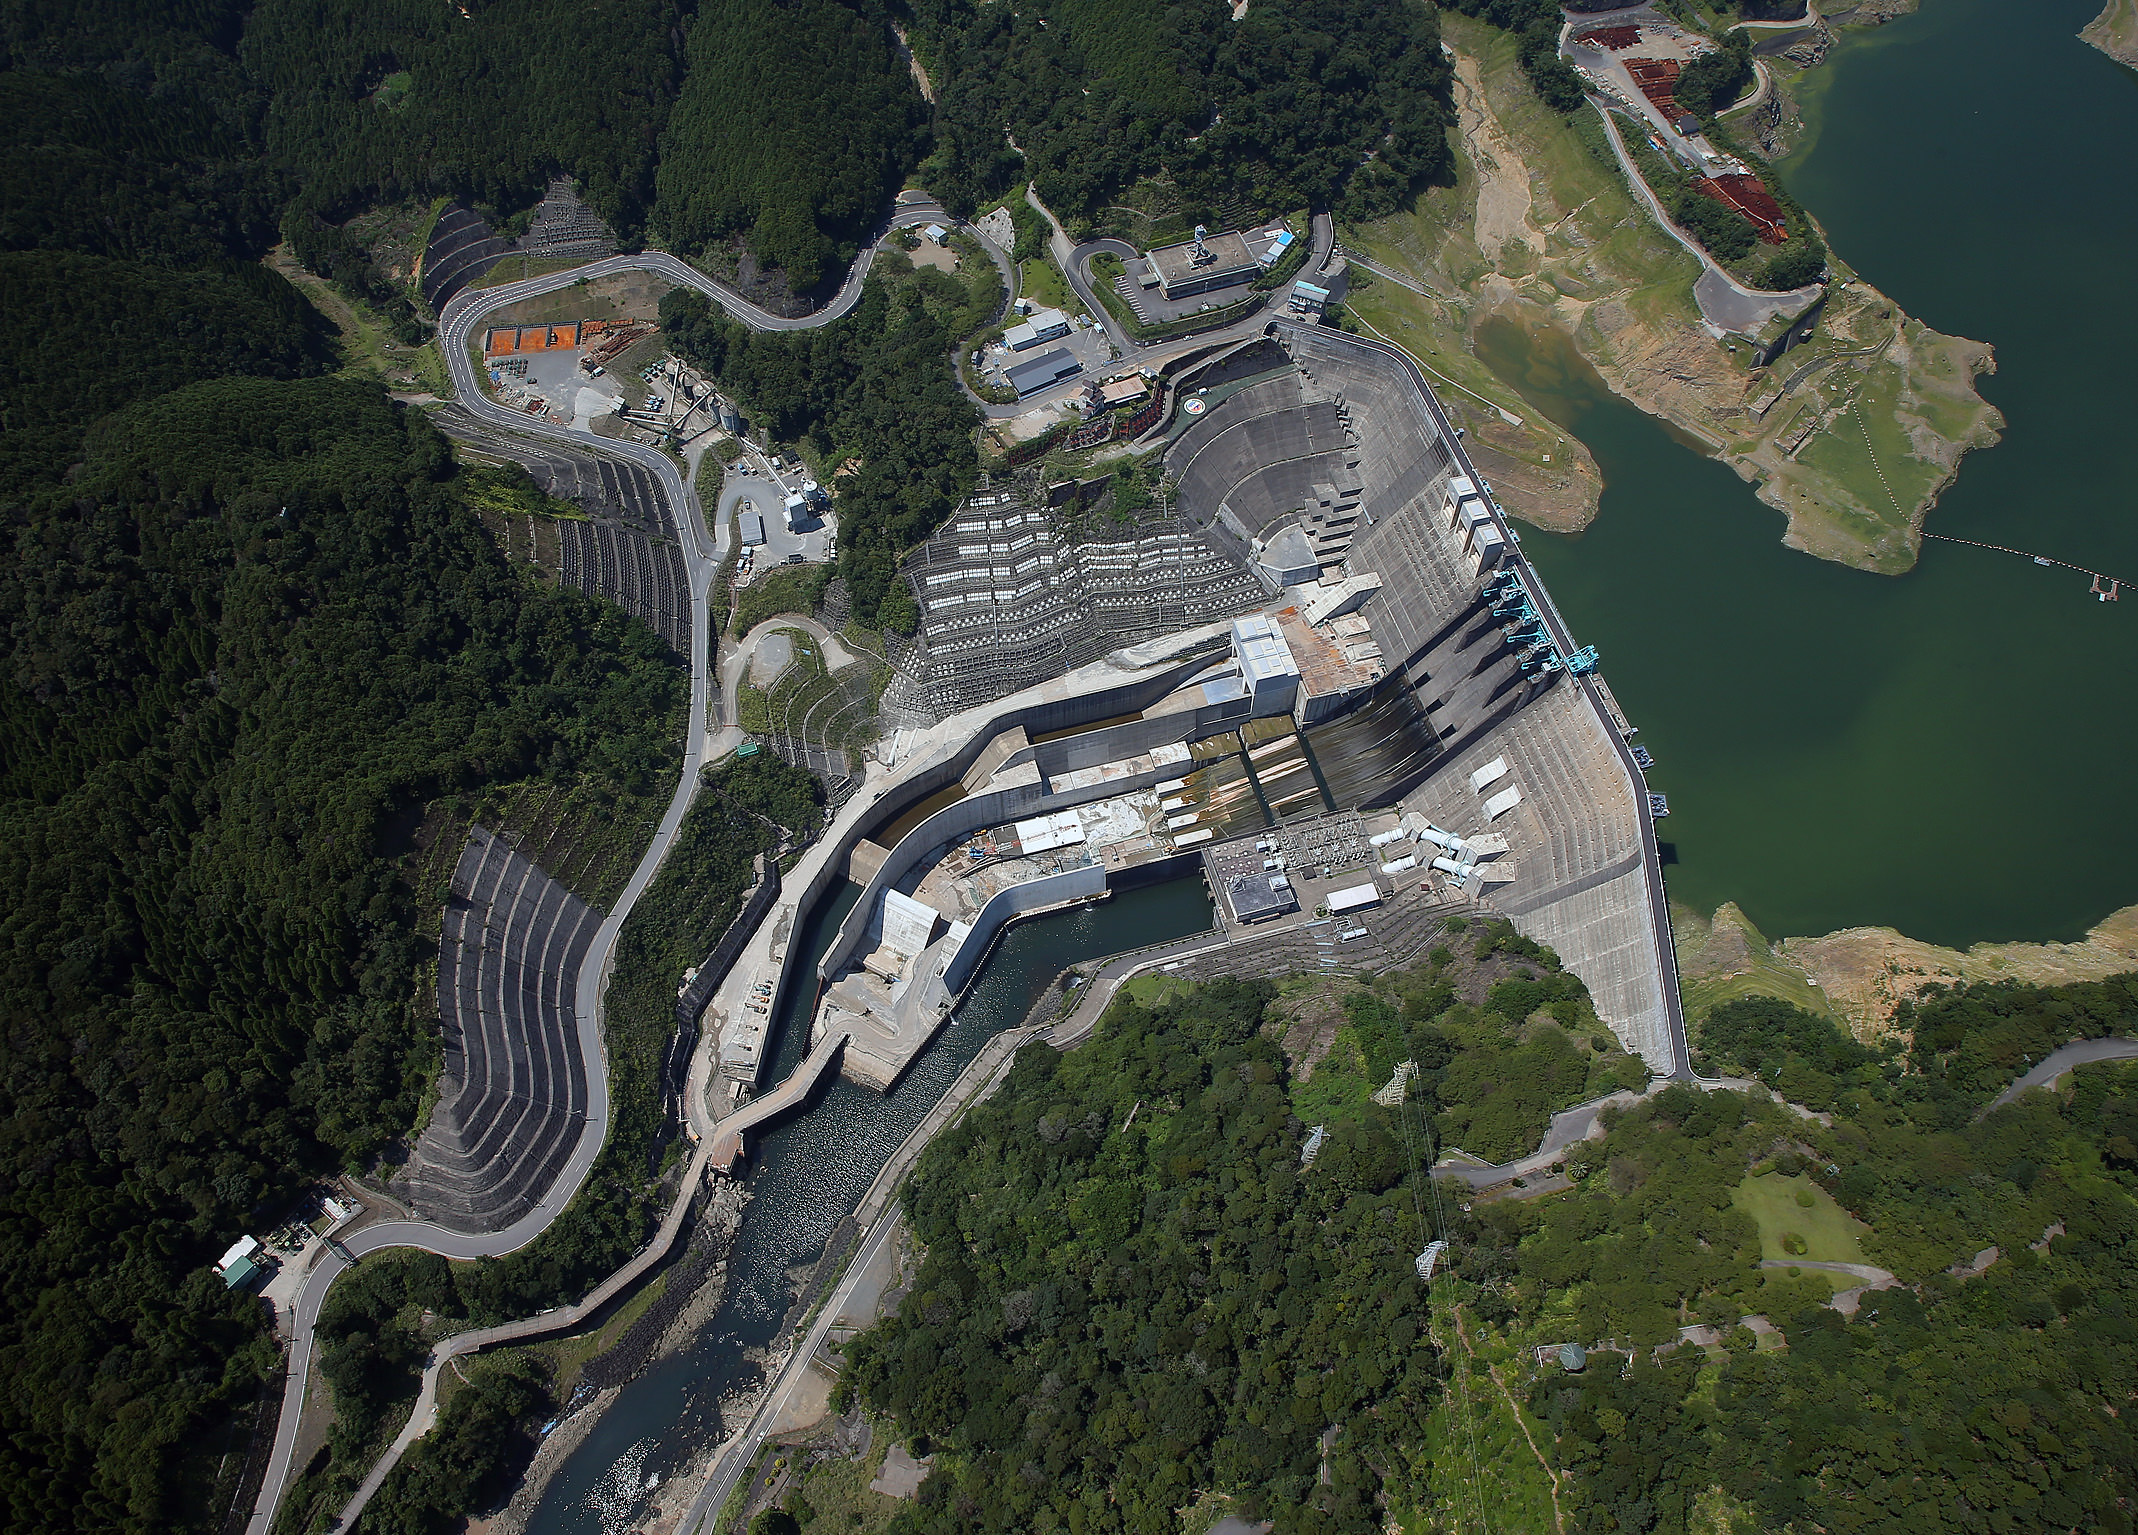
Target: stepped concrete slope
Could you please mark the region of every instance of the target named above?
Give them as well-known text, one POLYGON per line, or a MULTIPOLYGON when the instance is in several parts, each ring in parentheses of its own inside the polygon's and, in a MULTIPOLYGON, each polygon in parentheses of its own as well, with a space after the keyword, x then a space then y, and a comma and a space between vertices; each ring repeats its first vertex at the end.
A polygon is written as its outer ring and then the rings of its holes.
POLYGON ((472 1233, 500 1231, 530 1211, 561 1169, 587 1111, 587 1073, 578 1048, 574 998, 581 964, 601 921, 599 914, 485 828, 473 827, 454 876, 441 934, 438 997, 445 1047, 440 1099, 415 1149, 404 1181, 412 1211, 450 1229, 472 1233))
MULTIPOLYGON (((1449 479, 1458 473, 1483 484, 1414 364, 1394 349, 1320 328, 1273 326, 1309 382, 1296 413, 1308 411, 1315 396, 1334 398, 1353 428, 1366 524, 1348 553, 1347 569, 1378 571, 1385 585, 1372 611, 1376 637, 1394 672, 1416 691, 1444 745, 1444 754, 1401 804, 1460 835, 1498 832, 1510 845, 1487 902, 1560 957, 1589 986, 1601 1016, 1658 1074, 1691 1075, 1657 848, 1640 771, 1595 679, 1557 674, 1540 683, 1517 676, 1496 624, 1480 605, 1480 573, 1449 533, 1444 509, 1449 479), (1483 798, 1513 786, 1521 802, 1488 821, 1483 798), (1471 774, 1503 758, 1506 773, 1479 791, 1471 774)), ((1510 555, 1562 654, 1578 648, 1503 520, 1510 555)))

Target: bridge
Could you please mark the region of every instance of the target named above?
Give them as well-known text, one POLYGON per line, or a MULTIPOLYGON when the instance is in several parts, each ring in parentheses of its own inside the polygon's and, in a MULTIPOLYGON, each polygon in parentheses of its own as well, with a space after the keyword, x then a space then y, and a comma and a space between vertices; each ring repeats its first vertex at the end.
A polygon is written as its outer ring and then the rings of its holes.
POLYGON ((732 1174, 743 1153, 743 1132, 777 1117, 804 1101, 820 1080, 849 1037, 846 1030, 829 1030, 794 1071, 773 1091, 749 1103, 712 1126, 709 1165, 720 1173, 732 1174))

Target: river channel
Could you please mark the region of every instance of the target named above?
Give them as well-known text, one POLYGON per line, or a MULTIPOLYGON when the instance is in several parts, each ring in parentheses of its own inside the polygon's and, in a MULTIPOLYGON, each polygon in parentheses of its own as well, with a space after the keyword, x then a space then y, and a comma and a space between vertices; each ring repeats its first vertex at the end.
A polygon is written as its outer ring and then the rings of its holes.
MULTIPOLYGON (((1599 644, 1612 685, 1659 762, 1653 785, 1671 796, 1672 897, 1704 909, 1734 898, 1772 935, 1881 923, 1932 941, 2069 937, 2138 895, 2138 809, 2128 766, 2138 738, 2138 592, 2117 606, 2090 601, 2082 578, 1974 550, 1929 544, 1918 570, 1900 579, 1856 573, 1782 548, 1780 519, 1732 474, 1612 395, 1567 346, 1502 325, 1480 336, 1479 353, 1512 386, 1588 444, 1607 480, 1599 520, 1583 536, 1526 538, 1581 641, 1599 644)), ((1932 0, 1924 12, 1842 45, 1808 81, 1806 143, 1783 172, 1859 272, 1932 327, 1993 343, 2001 370, 1982 389, 2009 419, 2004 443, 1970 456, 1928 526, 2138 577, 2132 470, 2138 316, 2129 288, 2138 224, 2128 156, 2138 140, 2138 77, 2075 40, 2099 0, 1932 0)), ((1065 964, 1198 931, 1211 917, 1199 880, 1142 890, 1008 933, 949 1029, 887 1098, 842 1082, 759 1145, 723 1304, 694 1345, 635 1380, 559 1471, 532 1521, 542 1535, 620 1534, 644 1508, 651 1489, 721 1434, 720 1400, 758 1381, 745 1352, 767 1347, 793 1299, 793 1284, 887 1159, 990 1035, 1021 1020, 1039 989, 1065 964)), ((779 1081, 805 1051, 806 1022, 789 1007, 766 1082, 779 1081)), ((819 955, 856 893, 849 886, 804 929, 805 953, 819 955)))
MULTIPOLYGON (((1213 914, 1199 877, 1119 894, 1100 904, 1018 925, 1004 935, 948 1027, 889 1096, 838 1079, 804 1112, 752 1145, 751 1198, 732 1253, 723 1303, 692 1346, 650 1368, 624 1389, 590 1436, 559 1467, 530 1523, 542 1535, 620 1535, 643 1511, 650 1493, 700 1450, 723 1437, 721 1400, 760 1383, 761 1373, 745 1352, 767 1348, 793 1300, 796 1272, 817 1260, 837 1223, 852 1210, 889 1157, 993 1034, 1021 1022, 1042 989, 1063 967, 1089 958, 1186 936, 1209 927, 1213 914)), ((764 1078, 768 1086, 784 1078, 807 1051, 809 986, 797 986, 777 1022, 777 1050, 764 1078)), ((813 913, 802 934, 803 976, 811 973, 859 891, 849 884, 813 913)))
MULTIPOLYGON (((2138 896, 2138 808, 2130 766, 2138 730, 2138 591, 2111 605, 2090 600, 2085 577, 1978 550, 1929 542, 1915 571, 1898 578, 1862 574, 1784 549, 1781 518, 1741 481, 1611 394, 1572 352, 1503 325, 1480 338, 1479 355, 1514 388, 1590 446, 1606 479, 1599 518, 1582 536, 1524 535, 1580 642, 1598 644, 1610 683, 1658 761, 1651 785, 1670 796, 1671 896, 1703 910, 1736 899, 1771 937, 1881 924, 1936 943, 2071 937, 2138 896)), ((1927 0, 1921 12, 1846 40, 1805 79, 1806 140, 1781 170, 1861 275, 1931 327, 1994 344, 1999 368, 1980 388, 2009 421, 2000 445, 1970 454, 1926 525, 1933 532, 2022 548, 2138 580, 2138 484, 2130 446, 2138 432, 2138 305, 2133 302, 2138 75, 2076 39, 2099 0, 1927 0)))

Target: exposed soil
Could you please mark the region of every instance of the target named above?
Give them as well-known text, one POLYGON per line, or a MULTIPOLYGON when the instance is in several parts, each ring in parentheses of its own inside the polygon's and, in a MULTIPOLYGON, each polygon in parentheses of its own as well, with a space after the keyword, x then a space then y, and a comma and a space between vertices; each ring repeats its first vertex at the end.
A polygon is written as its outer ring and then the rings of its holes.
MULTIPOLYGON (((1368 291, 1356 306, 1397 342, 1434 355, 1437 336, 1405 336, 1405 328, 1449 332, 1472 345, 1484 321, 1509 320, 1538 335, 1543 357, 1555 331, 1610 389, 1755 483, 1761 499, 1786 514, 1790 546, 1856 567, 1895 573, 1914 564, 1923 519, 1969 449, 1995 442, 2003 420, 1975 391, 1975 379, 1995 366, 1989 346, 1932 332, 1841 265, 1809 339, 1764 368, 1748 341, 1719 337, 1704 323, 1690 293, 1698 268, 1634 201, 1618 172, 1534 99, 1502 39, 1462 17, 1442 18, 1456 55, 1456 99, 1467 173, 1457 190, 1431 192, 1418 211, 1360 231, 1373 254, 1432 293, 1418 300, 1368 291)), ((1546 450, 1530 423, 1511 427, 1465 399, 1460 406, 1482 461, 1512 511, 1550 528, 1582 527, 1594 514, 1594 468, 1580 448, 1546 450)), ((1758 111, 1765 140, 1785 135, 1795 111, 1783 91, 1758 111)))
POLYGON ((635 320, 651 323, 657 321, 660 299, 675 286, 654 272, 628 271, 590 280, 516 303, 497 312, 486 323, 491 326, 548 324, 582 320, 635 320))
POLYGON ((1814 938, 1786 938, 1770 945, 1734 904, 1726 904, 1709 919, 1679 908, 1674 913, 1678 959, 1689 1007, 1749 994, 1773 995, 1813 1011, 1826 1011, 1866 1042, 1892 1032, 1896 1008, 1928 986, 2003 980, 2039 985, 2057 985, 2098 979, 2138 969, 2138 905, 2118 910, 2074 943, 1981 943, 1964 952, 1913 940, 1891 928, 1859 927, 1814 938))
POLYGON ((1816 979, 1859 1036, 1867 1038, 1889 1032, 1897 1005, 1929 985, 2001 980, 2047 986, 2099 979, 2138 968, 2138 905, 2113 913, 2077 943, 1980 943, 1964 952, 1912 940, 1890 928, 1855 928, 1812 939, 1786 939, 1776 946, 1778 954, 1816 979))

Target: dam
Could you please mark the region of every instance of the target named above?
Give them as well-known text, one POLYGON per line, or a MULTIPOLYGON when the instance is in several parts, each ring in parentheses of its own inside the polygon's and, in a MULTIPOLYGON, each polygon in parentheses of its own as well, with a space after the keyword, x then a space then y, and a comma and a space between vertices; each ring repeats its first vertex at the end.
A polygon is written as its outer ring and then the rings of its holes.
POLYGON ((1146 523, 1106 527, 1088 514, 1090 487, 1043 486, 1035 476, 989 484, 908 565, 928 663, 901 703, 943 709, 931 813, 899 820, 891 845, 862 839, 848 867, 861 893, 819 963, 812 1040, 844 1034, 843 1074, 888 1089, 954 1012, 959 991, 1006 924, 1150 881, 1199 871, 1235 921, 1269 922, 1266 934, 1330 919, 1334 902, 1503 914, 1579 974, 1621 1042, 1660 1075, 1690 1071, 1647 789, 1593 651, 1580 649, 1418 372, 1400 352, 1316 326, 1277 321, 1258 342, 1226 349, 1197 383, 1203 410, 1181 416, 1162 452, 1169 494, 1146 523))

